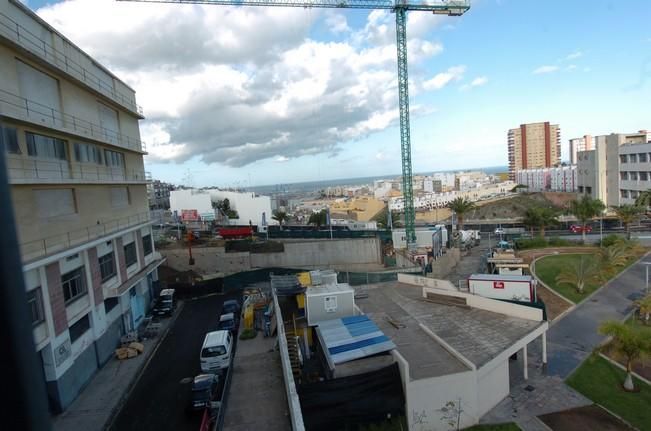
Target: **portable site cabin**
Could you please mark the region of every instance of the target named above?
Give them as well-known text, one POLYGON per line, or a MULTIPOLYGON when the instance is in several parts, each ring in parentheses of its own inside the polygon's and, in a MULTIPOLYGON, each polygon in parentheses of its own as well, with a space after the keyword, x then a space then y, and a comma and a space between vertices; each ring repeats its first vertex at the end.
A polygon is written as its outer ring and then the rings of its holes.
POLYGON ((490 274, 473 274, 468 279, 468 285, 470 293, 488 298, 532 302, 537 302, 536 286, 536 282, 531 275, 512 275, 490 274))
POLYGON ((332 284, 307 288, 305 292, 307 322, 309 326, 313 326, 317 324, 321 321, 336 319, 355 315, 354 298, 354 290, 347 283, 341 284, 332 284))

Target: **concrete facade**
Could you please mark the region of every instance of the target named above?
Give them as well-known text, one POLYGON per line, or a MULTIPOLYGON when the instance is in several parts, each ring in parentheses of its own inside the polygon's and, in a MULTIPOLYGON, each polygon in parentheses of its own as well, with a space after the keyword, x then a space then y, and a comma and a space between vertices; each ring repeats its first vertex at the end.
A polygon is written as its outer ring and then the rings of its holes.
POLYGON ((150 301, 161 258, 154 250, 149 219, 143 156, 145 148, 140 138, 138 121, 144 117, 135 102, 135 92, 17 0, 0 0, 0 149, 6 152, 8 173, 33 332, 33 341, 42 365, 50 407, 53 412, 65 410, 87 384, 93 374, 110 358, 124 333, 135 329, 150 301), (131 265, 126 269, 125 256, 128 252, 131 265))
POLYGON ((583 137, 571 139, 569 140, 569 144, 570 164, 573 165, 577 164, 577 158, 578 152, 585 151, 589 151, 594 149, 593 139, 591 135, 584 135, 583 137))
POLYGON ((523 124, 518 128, 508 130, 508 151, 509 173, 511 180, 515 180, 517 170, 552 167, 560 164, 561 151, 560 138, 560 127, 557 125, 553 125, 548 122, 540 123, 523 124))
POLYGON ((651 133, 642 130, 636 133, 622 134, 613 134, 594 137, 595 150, 578 152, 577 157, 577 192, 601 199, 607 206, 617 206, 628 203, 633 203, 639 192, 648 189, 646 182, 637 178, 648 178, 648 162, 639 162, 639 160, 649 160, 647 143, 651 142, 651 133))

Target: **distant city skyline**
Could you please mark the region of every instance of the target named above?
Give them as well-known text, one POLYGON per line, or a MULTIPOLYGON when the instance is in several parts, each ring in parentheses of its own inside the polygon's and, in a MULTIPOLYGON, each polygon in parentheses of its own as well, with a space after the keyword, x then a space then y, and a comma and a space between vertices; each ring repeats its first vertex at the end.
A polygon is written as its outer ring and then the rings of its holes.
MULTIPOLYGON (((26 0, 36 12, 134 88, 147 118, 142 124, 142 138, 149 145, 145 165, 155 178, 179 184, 190 171, 197 186, 216 184, 269 184, 379 175, 400 170, 400 147, 398 131, 394 15, 379 11, 357 11, 149 4, 94 0, 26 0), (151 28, 164 28, 166 32, 151 32, 151 28)), ((569 160, 568 140, 579 136, 634 132, 649 127, 648 102, 651 94, 650 71, 651 32, 646 24, 651 4, 642 0, 626 2, 594 1, 587 7, 580 2, 551 0, 542 5, 535 1, 476 0, 467 14, 455 19, 412 12, 408 22, 412 152, 413 171, 432 171, 507 164, 507 133, 514 125, 544 121, 561 125, 562 161, 569 160), (599 25, 575 25, 579 22, 594 23, 627 22, 616 31, 604 32, 599 25)))

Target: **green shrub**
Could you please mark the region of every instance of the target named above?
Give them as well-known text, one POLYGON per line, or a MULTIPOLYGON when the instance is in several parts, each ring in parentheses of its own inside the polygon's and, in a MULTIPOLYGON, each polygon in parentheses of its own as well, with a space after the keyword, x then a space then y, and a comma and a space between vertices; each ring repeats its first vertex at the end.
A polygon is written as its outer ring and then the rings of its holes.
POLYGON ((572 242, 568 240, 559 238, 560 237, 551 237, 548 242, 550 246, 560 247, 565 246, 571 246, 572 242))
POLYGON ((240 340, 244 340, 251 339, 255 338, 257 335, 257 331, 254 329, 245 329, 240 333, 239 338, 240 340))
POLYGON ((607 248, 611 246, 620 241, 620 237, 615 234, 610 234, 606 236, 605 236, 602 241, 601 243, 602 247, 607 248))
POLYGON ((547 241, 541 237, 537 237, 530 239, 519 239, 515 241, 516 247, 518 249, 544 248, 548 245, 547 241))

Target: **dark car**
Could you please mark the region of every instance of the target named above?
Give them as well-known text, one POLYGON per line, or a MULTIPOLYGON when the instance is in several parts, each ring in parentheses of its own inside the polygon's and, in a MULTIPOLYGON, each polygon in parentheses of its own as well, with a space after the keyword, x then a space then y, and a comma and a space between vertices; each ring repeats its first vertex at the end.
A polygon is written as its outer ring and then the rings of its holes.
POLYGON ((194 378, 192 386, 192 393, 190 409, 193 411, 202 410, 210 406, 210 402, 216 398, 219 386, 219 376, 212 374, 200 374, 194 378))
POLYGON ((222 310, 222 314, 233 313, 235 317, 236 320, 239 320, 239 316, 240 306, 238 301, 236 300, 226 300, 223 304, 222 310))
POLYGON ((165 289, 160 292, 160 294, 152 311, 153 314, 157 316, 161 316, 165 315, 169 316, 173 314, 176 304, 175 293, 175 289, 165 289))
POLYGON ((227 313, 220 316, 219 322, 217 330, 227 330, 232 332, 236 332, 237 328, 237 322, 234 313, 227 313))

